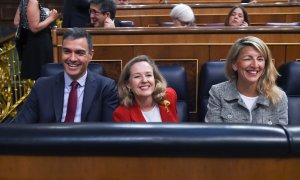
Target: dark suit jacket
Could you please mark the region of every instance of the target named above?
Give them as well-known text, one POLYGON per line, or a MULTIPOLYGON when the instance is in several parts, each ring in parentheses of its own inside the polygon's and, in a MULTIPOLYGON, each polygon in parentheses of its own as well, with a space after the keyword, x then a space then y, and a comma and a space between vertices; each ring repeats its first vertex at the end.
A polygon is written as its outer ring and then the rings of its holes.
MULTIPOLYGON (((142 113, 140 108, 137 103, 134 103, 134 105, 130 107, 126 107, 122 105, 121 105, 114 111, 113 116, 113 120, 116 122, 146 122, 146 121, 142 113)), ((170 105, 159 104, 159 108, 162 121, 163 122, 178 122, 177 107, 177 95, 174 89, 170 88, 166 88, 165 100, 166 100, 170 101, 170 105)))
MULTIPOLYGON (((53 76, 47 77, 43 77, 37 80, 20 112, 17 115, 14 122, 19 123, 60 123, 61 121, 63 111, 64 91, 64 73, 60 73, 53 76)), ((83 101, 82 107, 81 122, 110 121, 112 121, 112 114, 115 109, 119 103, 116 86, 113 80, 97 74, 88 71, 87 77, 85 85, 83 101)))
POLYGON ((90 16, 88 11, 89 9, 89 0, 66 0, 64 1, 63 18, 62 28, 83 27, 88 27, 88 26, 90 22, 90 16))

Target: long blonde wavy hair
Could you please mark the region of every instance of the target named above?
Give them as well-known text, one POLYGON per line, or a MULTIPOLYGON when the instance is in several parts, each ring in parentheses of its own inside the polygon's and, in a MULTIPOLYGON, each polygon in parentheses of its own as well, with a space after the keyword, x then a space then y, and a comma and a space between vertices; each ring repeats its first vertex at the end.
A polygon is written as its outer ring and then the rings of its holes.
POLYGON ((258 50, 263 56, 265 60, 265 66, 262 74, 258 81, 257 86, 257 91, 268 99, 269 99, 271 103, 273 106, 277 104, 282 98, 282 96, 280 92, 280 88, 276 85, 276 80, 279 75, 278 72, 275 67, 272 60, 272 56, 270 51, 266 44, 260 39, 256 37, 250 36, 246 37, 244 37, 237 40, 232 46, 227 56, 227 59, 225 65, 225 73, 228 79, 231 80, 237 80, 238 76, 237 72, 233 70, 232 65, 236 62, 240 52, 244 47, 251 46, 258 50))

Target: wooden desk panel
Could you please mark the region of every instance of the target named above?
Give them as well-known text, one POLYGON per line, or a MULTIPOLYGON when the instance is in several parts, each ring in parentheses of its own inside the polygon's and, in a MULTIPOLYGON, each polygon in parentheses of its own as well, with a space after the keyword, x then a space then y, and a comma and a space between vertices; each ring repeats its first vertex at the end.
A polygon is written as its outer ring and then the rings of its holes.
MULTIPOLYGON (((259 14, 250 14, 249 17, 251 25, 262 25, 268 22, 296 22, 300 20, 300 11, 299 13, 281 14, 283 13, 267 14, 263 13, 259 14)), ((154 15, 144 15, 134 16, 128 15, 130 16, 120 16, 116 18, 119 20, 129 20, 134 22, 135 27, 151 27, 159 26, 159 23, 164 22, 168 22, 172 21, 172 20, 169 15, 160 15, 162 16, 154 15)), ((208 23, 224 23, 226 18, 227 14, 211 14, 207 15, 198 14, 200 15, 195 15, 195 21, 199 26, 203 26, 208 23)))
MULTIPOLYGON (((235 0, 168 0, 166 1, 170 4, 182 3, 189 4, 201 4, 205 3, 209 4, 214 3, 224 4, 225 3, 236 3, 239 1, 235 0)), ((163 0, 129 0, 130 4, 157 4, 163 0)), ((284 2, 288 2, 288 0, 259 0, 259 3, 269 3, 284 2)))
POLYGON ((127 157, 83 156, 1 156, 0 158, 0 179, 28 179, 32 180, 49 179, 82 179, 97 180, 101 179, 108 180, 131 180, 135 179, 152 180, 165 180, 169 179, 176 180, 181 180, 185 179, 192 180, 207 179, 212 180, 216 179, 247 180, 296 180, 300 178, 299 168, 300 166, 300 158, 210 158, 192 157, 188 158, 178 157, 127 157))
MULTIPOLYGON (((153 5, 140 5, 120 6, 117 10, 116 17, 122 16, 151 15, 167 16, 170 14, 171 10, 174 6, 174 4, 170 4, 164 5, 157 4, 153 5)), ((249 4, 243 5, 247 10, 248 14, 257 13, 273 13, 273 14, 281 12, 282 14, 287 13, 300 13, 300 3, 296 4, 283 3, 277 4, 271 3, 265 4, 249 4)), ((195 14, 227 14, 232 7, 240 3, 234 4, 190 4, 195 14)))
MULTIPOLYGON (((234 41, 241 37, 252 35, 260 38, 268 44, 272 52, 276 67, 289 61, 293 61, 300 58, 300 27, 287 27, 283 28, 273 27, 250 27, 244 28, 222 27, 200 27, 196 28, 128 28, 106 29, 99 29, 93 28, 88 30, 92 35, 94 39, 94 47, 95 53, 93 59, 100 63, 104 63, 105 73, 107 76, 117 80, 123 66, 132 58, 138 55, 145 54, 156 60, 157 64, 176 64, 185 67, 188 73, 188 85, 191 103, 190 107, 191 121, 196 120, 197 113, 198 87, 198 80, 201 67, 205 62, 225 59, 230 48, 234 41)), ((53 32, 55 62, 58 62, 62 41, 62 34, 66 29, 58 29, 53 32)))

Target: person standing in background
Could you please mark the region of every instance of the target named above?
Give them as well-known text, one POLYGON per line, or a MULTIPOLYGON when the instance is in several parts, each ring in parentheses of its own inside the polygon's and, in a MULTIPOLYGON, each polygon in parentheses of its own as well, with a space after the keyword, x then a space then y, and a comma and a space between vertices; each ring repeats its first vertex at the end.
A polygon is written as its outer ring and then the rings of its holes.
POLYGON ((14 20, 14 26, 23 28, 23 32, 21 38, 23 38, 22 42, 21 62, 22 60, 21 69, 21 77, 24 79, 31 79, 36 80, 40 75, 42 65, 53 61, 53 51, 51 33, 51 29, 50 25, 59 17, 59 13, 54 9, 51 10, 48 16, 38 0, 22 0, 16 12, 14 20))
POLYGON ((63 28, 82 27, 88 27, 89 25, 90 20, 89 9, 89 0, 64 0, 63 19, 62 26, 63 28))

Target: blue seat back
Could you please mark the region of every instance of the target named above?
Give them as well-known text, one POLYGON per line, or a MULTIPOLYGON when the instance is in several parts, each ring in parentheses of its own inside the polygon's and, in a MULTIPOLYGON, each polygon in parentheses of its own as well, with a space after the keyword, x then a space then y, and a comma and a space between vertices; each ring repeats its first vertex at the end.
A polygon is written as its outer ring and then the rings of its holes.
POLYGON ((225 66, 225 61, 212 61, 210 62, 206 62, 206 63, 202 65, 199 81, 199 89, 198 93, 199 97, 198 110, 198 119, 200 122, 204 122, 204 119, 207 111, 207 107, 209 96, 209 91, 212 85, 213 85, 226 81, 227 79, 225 75, 224 64, 225 66))
POLYGON ((186 71, 183 67, 179 66, 158 66, 159 69, 162 74, 165 78, 168 84, 168 87, 171 87, 176 91, 177 95, 177 106, 179 121, 182 122, 187 122, 189 119, 189 100, 188 87, 187 80, 186 71))
POLYGON ((277 81, 278 86, 282 88, 285 92, 288 98, 288 120, 289 125, 300 125, 300 79, 299 81, 300 73, 300 62, 289 62, 279 67, 279 72, 280 76, 277 81))

